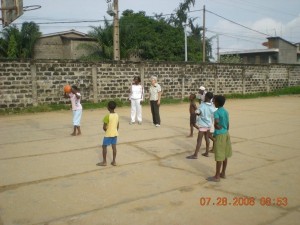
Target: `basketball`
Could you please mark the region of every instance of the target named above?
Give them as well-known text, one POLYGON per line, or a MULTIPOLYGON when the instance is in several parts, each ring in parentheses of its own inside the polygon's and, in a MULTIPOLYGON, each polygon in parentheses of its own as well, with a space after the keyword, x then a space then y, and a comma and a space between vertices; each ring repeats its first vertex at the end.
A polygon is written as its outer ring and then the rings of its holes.
POLYGON ((71 91, 71 86, 69 85, 65 85, 64 88, 64 92, 66 93, 70 93, 71 91))

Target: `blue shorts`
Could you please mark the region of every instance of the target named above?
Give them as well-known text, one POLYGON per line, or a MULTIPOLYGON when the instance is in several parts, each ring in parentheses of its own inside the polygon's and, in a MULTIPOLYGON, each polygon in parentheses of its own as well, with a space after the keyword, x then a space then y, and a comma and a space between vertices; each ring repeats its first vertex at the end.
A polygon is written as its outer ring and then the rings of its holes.
POLYGON ((103 146, 116 145, 117 143, 117 136, 115 137, 104 137, 103 140, 103 145, 102 143, 103 146))

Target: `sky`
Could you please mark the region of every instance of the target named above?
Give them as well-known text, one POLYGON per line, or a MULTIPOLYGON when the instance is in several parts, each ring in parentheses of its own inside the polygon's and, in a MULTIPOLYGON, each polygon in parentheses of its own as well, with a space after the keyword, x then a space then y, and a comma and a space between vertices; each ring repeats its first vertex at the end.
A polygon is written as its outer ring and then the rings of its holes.
MULTIPOLYGON (((203 24, 203 6, 205 5, 206 38, 211 38, 213 47, 214 55, 218 46, 219 46, 220 52, 239 51, 250 49, 261 49, 266 48, 261 44, 266 41, 268 36, 279 36, 284 39, 293 43, 300 43, 300 0, 196 0, 196 4, 190 8, 191 12, 187 15, 195 20, 201 27, 203 24), (217 33, 219 37, 219 44, 216 37, 217 33)), ((19 25, 26 21, 32 21, 36 23, 87 21, 96 20, 103 20, 103 18, 112 19, 107 13, 107 0, 23 0, 23 7, 38 5, 42 8, 35 10, 27 11, 13 23, 19 25)), ((183 0, 119 0, 119 16, 124 10, 130 9, 136 12, 141 11, 145 11, 147 16, 151 16, 162 13, 164 15, 174 13, 175 10, 183 0)), ((86 33, 92 30, 91 26, 96 26, 103 25, 103 21, 94 23, 90 22, 77 22, 79 23, 45 24, 39 24, 41 32, 44 34, 52 33, 74 29, 78 31, 86 33)), ((26 8, 31 9, 32 7, 26 8)))

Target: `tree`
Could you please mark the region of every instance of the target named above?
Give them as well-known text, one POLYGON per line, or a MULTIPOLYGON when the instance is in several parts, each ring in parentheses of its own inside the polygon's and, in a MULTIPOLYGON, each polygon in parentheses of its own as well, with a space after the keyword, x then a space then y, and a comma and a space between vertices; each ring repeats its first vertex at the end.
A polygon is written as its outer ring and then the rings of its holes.
POLYGON ((167 21, 161 19, 159 20, 146 16, 145 12, 141 12, 135 13, 131 10, 126 10, 122 15, 120 22, 120 36, 121 56, 125 58, 129 58, 132 54, 136 54, 140 56, 143 60, 171 60, 181 61, 184 57, 184 42, 183 29, 179 29, 172 26, 167 23, 167 21))
POLYGON ((187 23, 188 19, 188 15, 187 14, 189 10, 190 12, 190 7, 195 5, 195 0, 186 0, 182 3, 180 3, 179 7, 175 10, 175 14, 171 15, 171 17, 168 21, 176 27, 183 27, 183 25, 187 23))
MULTIPOLYGON (((146 16, 145 12, 141 11, 136 13, 131 10, 125 10, 122 14, 119 21, 120 37, 120 53, 121 59, 130 59, 132 55, 137 56, 142 60, 157 60, 180 61, 184 61, 184 26, 187 20, 187 14, 191 6, 195 5, 195 0, 186 0, 185 2, 181 3, 175 14, 168 19, 166 19, 160 14, 158 14, 153 17, 146 16)), ((113 59, 113 24, 109 23, 105 18, 105 23, 103 27, 92 27, 93 30, 88 33, 90 37, 95 38, 98 43, 97 51, 90 55, 88 58, 109 59, 113 59)), ((199 25, 195 25, 193 20, 189 19, 189 24, 191 31, 188 36, 188 48, 189 60, 194 61, 200 61, 202 58, 202 37, 201 32, 203 29, 199 25)), ((208 40, 206 44, 207 48, 206 54, 211 56, 211 45, 208 40)), ((87 46, 81 46, 87 49, 92 49, 91 45, 87 46)))
POLYGON ((33 22, 24 22, 22 25, 21 31, 20 36, 21 34, 21 41, 22 45, 21 54, 21 58, 33 58, 34 48, 34 46, 36 42, 41 35, 41 34, 39 31, 39 26, 33 22))
POLYGON ((84 58, 93 60, 102 59, 112 59, 113 57, 113 28, 112 26, 106 18, 104 18, 104 25, 102 28, 101 26, 97 27, 93 26, 92 31, 88 32, 88 36, 89 36, 97 40, 98 45, 87 44, 83 44, 79 46, 81 47, 91 52, 92 52, 88 57, 84 57, 84 58))
POLYGON ((4 28, 0 34, 0 57, 7 58, 33 58, 33 55, 34 45, 39 37, 42 35, 39 31, 39 27, 33 22, 24 22, 21 28, 21 32, 15 25, 4 28))
POLYGON ((243 62, 242 58, 238 55, 221 55, 220 59, 220 63, 228 63, 239 64, 243 63, 243 62))
POLYGON ((16 39, 14 35, 11 35, 11 36, 9 40, 7 53, 7 57, 10 59, 14 59, 17 58, 18 52, 16 39))
POLYGON ((18 29, 14 24, 13 26, 11 26, 4 28, 0 34, 1 35, 0 40, 0 53, 2 58, 6 58, 10 57, 18 58, 18 56, 20 52, 20 33, 18 29))

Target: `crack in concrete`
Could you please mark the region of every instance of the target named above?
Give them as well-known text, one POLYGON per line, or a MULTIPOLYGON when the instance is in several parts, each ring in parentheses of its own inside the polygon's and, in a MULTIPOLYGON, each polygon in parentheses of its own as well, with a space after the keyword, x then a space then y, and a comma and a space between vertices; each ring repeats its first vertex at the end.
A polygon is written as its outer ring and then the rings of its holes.
POLYGON ((153 197, 157 197, 157 196, 169 193, 174 191, 178 191, 183 192, 192 191, 191 187, 198 185, 202 185, 206 183, 203 182, 197 182, 199 183, 195 183, 188 186, 182 186, 171 189, 164 191, 151 194, 144 196, 128 199, 120 202, 98 208, 93 209, 76 214, 69 215, 64 217, 62 217, 48 221, 40 222, 41 223, 31 224, 34 225, 43 225, 51 223, 60 221, 65 220, 71 219, 73 217, 84 216, 92 213, 111 208, 124 205, 125 204, 131 203, 136 201, 149 199, 153 197))
MULTIPOLYGON (((85 148, 80 148, 69 150, 62 151, 58 152, 51 152, 39 154, 35 154, 22 156, 13 157, 1 158, 0 161, 3 160, 8 160, 22 158, 38 157, 41 156, 57 154, 61 154, 70 152, 74 152, 78 151, 91 149, 94 148, 99 148, 102 146, 100 145, 93 145, 95 146, 83 147, 85 148)), ((146 139, 142 140, 133 142, 132 141, 128 142, 118 143, 118 145, 132 145, 135 143, 140 143, 149 141, 153 141, 153 139, 146 139)), ((159 140, 170 139, 174 138, 181 137, 181 135, 176 135, 174 136, 173 136, 157 138, 154 140, 159 140)), ((135 146, 135 147, 139 148, 136 146, 135 146)))
MULTIPOLYGON (((0 193, 10 190, 12 190, 17 189, 22 187, 31 185, 35 184, 39 184, 41 183, 50 181, 55 180, 67 178, 76 176, 90 173, 97 172, 100 170, 106 170, 112 168, 110 167, 100 167, 103 169, 97 169, 86 171, 82 171, 84 172, 70 174, 62 176, 53 177, 44 179, 26 182, 22 183, 12 184, 8 185, 0 186, 0 193)), ((122 167, 130 165, 140 164, 141 162, 133 162, 135 163, 130 163, 126 164, 118 165, 118 167, 122 167)), ((142 162, 149 162, 156 160, 157 159, 149 159, 151 160, 146 160, 142 162)))

